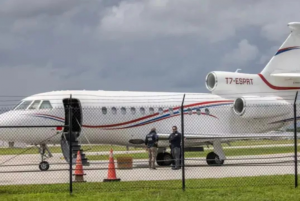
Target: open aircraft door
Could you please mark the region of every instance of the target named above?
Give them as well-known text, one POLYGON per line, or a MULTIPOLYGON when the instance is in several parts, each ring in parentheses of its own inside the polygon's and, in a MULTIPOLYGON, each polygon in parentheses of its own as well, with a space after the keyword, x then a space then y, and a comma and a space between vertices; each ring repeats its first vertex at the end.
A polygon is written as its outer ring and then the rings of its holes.
MULTIPOLYGON (((70 112, 71 111, 71 119, 72 125, 71 140, 73 148, 73 151, 77 151, 80 146, 78 143, 77 139, 80 135, 81 131, 82 119, 82 110, 80 102, 78 99, 74 99, 66 98, 68 99, 63 99, 63 102, 65 114, 65 124, 67 127, 64 127, 63 133, 61 139, 61 147, 63 155, 66 161, 69 163, 69 144, 70 136, 69 129, 68 124, 69 126, 70 112), (71 106, 71 110, 70 109, 71 106)), ((77 154, 77 153, 73 154, 73 158, 77 159, 76 158, 77 154)), ((75 162, 75 160, 72 161, 75 162)))

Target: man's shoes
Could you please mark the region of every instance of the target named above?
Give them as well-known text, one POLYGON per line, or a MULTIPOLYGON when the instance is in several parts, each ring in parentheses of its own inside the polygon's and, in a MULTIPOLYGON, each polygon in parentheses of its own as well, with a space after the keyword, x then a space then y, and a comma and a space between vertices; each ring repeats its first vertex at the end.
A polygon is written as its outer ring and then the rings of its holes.
POLYGON ((150 170, 154 170, 152 169, 156 170, 156 167, 151 168, 153 167, 149 167, 150 170))
POLYGON ((172 170, 178 170, 182 168, 179 167, 172 167, 172 170))

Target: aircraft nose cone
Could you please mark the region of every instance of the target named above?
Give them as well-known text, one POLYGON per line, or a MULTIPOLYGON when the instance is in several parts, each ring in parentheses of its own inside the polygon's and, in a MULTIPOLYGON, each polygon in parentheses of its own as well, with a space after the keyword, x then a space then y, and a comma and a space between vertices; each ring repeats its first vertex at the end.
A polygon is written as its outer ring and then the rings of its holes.
POLYGON ((7 128, 10 126, 13 126, 14 122, 13 124, 12 120, 13 119, 12 115, 5 113, 1 114, 0 115, 0 141, 11 141, 11 140, 14 135, 14 129, 7 128))
POLYGON ((6 126, 6 123, 4 122, 8 121, 4 119, 6 119, 3 114, 1 115, 0 116, 0 128, 2 126, 6 126))
POLYGON ((18 116, 18 115, 10 113, 11 112, 7 112, 7 113, 0 114, 0 128, 1 126, 3 127, 8 126, 12 126, 16 125, 16 122, 15 121, 18 116))

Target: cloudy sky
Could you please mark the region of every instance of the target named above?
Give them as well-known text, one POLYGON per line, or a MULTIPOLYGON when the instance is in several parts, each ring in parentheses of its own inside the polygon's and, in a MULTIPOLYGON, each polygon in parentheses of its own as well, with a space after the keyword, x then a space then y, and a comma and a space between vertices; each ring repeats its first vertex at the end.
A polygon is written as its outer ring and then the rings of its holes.
POLYGON ((289 33, 287 23, 293 21, 300 21, 299 0, 249 0, 245 1, 237 0, 90 0, 1 0, 0 5, 0 95, 16 95, 25 96, 47 91, 72 89, 101 90, 167 91, 190 92, 208 92, 204 86, 204 80, 207 73, 214 70, 234 71, 239 67, 245 73, 259 73, 264 66, 286 38, 289 33))

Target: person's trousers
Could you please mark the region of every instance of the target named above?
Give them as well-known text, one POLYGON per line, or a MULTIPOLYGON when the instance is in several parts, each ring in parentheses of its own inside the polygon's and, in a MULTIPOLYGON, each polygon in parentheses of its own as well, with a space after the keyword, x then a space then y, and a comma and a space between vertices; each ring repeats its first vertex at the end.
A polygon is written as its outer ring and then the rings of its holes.
POLYGON ((180 147, 173 147, 172 150, 172 155, 174 160, 175 166, 175 168, 179 168, 180 166, 180 147))
POLYGON ((149 168, 155 168, 156 155, 157 151, 157 147, 152 147, 148 149, 149 161, 149 168))

